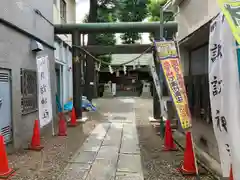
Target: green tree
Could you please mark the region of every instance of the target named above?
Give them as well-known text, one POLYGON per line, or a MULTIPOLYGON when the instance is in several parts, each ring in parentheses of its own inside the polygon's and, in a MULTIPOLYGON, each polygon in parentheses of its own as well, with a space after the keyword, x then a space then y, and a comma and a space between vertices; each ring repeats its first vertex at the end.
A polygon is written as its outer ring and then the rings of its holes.
MULTIPOLYGON (((150 0, 150 1, 147 6, 147 9, 149 13, 148 21, 160 21, 160 7, 164 5, 167 1, 168 0, 150 0)), ((174 20, 173 12, 168 11, 164 11, 163 14, 163 21, 165 22, 174 20)), ((153 38, 153 34, 151 33, 149 38, 150 38, 151 41, 153 38)))
MULTIPOLYGON (((118 17, 119 21, 124 22, 140 22, 144 20, 147 16, 148 12, 147 11, 147 4, 148 0, 119 0, 118 7, 118 17)), ((127 32, 121 35, 121 39, 122 39, 124 44, 132 44, 141 39, 141 37, 139 33, 133 32, 127 32)))
POLYGON ((147 9, 149 13, 149 21, 160 21, 160 6, 162 6, 168 1, 166 0, 150 0, 147 6, 147 9))
MULTIPOLYGON (((160 7, 164 5, 167 1, 168 0, 151 0, 147 6, 147 7, 149 14, 150 18, 149 16, 149 21, 160 21, 160 7)), ((166 11, 162 14, 164 14, 164 18, 163 16, 164 21, 170 21, 174 19, 173 16, 173 12, 166 11)))
MULTIPOLYGON (((95 1, 97 0, 91 0, 90 3, 90 7, 89 16, 88 14, 85 18, 85 22, 99 22, 97 23, 106 22, 116 22, 117 20, 117 16, 116 11, 117 5, 116 0, 101 0, 95 1)), ((116 43, 116 39, 115 34, 107 33, 101 33, 101 34, 94 35, 96 34, 89 34, 88 39, 88 44, 91 45, 115 45, 116 43)), ((98 58, 105 62, 111 63, 111 55, 94 55, 98 58)))
MULTIPOLYGON (((101 23, 102 22, 116 22, 117 20, 117 16, 115 10, 116 12, 116 7, 112 5, 113 6, 102 5, 98 7, 97 15, 98 14, 96 21, 97 22, 101 23)), ((116 39, 115 34, 107 33, 103 33, 96 36, 96 42, 97 44, 106 45, 115 45, 116 43, 116 39)))

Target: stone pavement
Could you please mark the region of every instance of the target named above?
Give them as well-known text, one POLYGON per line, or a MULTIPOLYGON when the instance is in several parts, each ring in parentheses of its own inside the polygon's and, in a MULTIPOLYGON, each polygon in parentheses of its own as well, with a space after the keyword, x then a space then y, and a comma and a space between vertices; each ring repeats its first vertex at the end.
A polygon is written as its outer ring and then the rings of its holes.
MULTIPOLYGON (((110 180, 143 180, 143 174, 142 170, 139 143, 136 126, 135 119, 136 119, 134 107, 135 101, 134 99, 120 99, 122 107, 120 108, 123 110, 113 111, 107 115, 107 119, 95 127, 95 128, 88 137, 78 151, 73 157, 64 171, 59 177, 58 180, 110 180)), ((77 143, 77 136, 76 141, 77 143)))

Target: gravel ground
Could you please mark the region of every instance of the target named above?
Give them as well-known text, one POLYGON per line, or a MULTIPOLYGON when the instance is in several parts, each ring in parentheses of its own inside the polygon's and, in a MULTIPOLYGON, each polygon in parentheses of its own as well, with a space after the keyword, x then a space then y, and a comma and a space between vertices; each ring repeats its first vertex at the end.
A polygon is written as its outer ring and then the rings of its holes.
MULTIPOLYGON (((136 107, 136 120, 139 137, 141 153, 142 161, 142 166, 144 174, 144 180, 176 180, 193 179, 197 179, 194 177, 184 177, 179 173, 175 170, 178 168, 180 163, 183 158, 183 152, 180 151, 176 152, 161 152, 161 148, 163 144, 163 142, 160 137, 156 135, 156 131, 148 121, 149 116, 152 116, 152 101, 150 100, 137 99, 136 107)), ((208 175, 201 176, 201 180, 214 180, 213 176, 206 174, 208 175)))
POLYGON ((84 124, 74 128, 68 128, 68 137, 51 137, 51 128, 47 129, 42 137, 41 142, 44 147, 43 152, 24 151, 18 152, 8 156, 9 162, 9 166, 13 167, 18 169, 15 176, 12 177, 11 180, 52 180, 57 179, 58 176, 63 170, 67 164, 67 163, 82 144, 88 135, 94 128, 98 123, 97 119, 103 119, 99 113, 89 113, 89 120, 84 124))

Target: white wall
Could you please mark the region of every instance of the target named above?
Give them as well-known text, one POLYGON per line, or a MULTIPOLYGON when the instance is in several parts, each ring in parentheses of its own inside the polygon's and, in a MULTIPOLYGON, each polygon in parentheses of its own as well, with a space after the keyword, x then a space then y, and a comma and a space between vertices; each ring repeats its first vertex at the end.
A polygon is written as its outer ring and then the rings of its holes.
POLYGON ((55 62, 61 65, 62 67, 62 78, 61 83, 62 81, 61 89, 62 87, 61 94, 61 98, 60 98, 63 104, 65 104, 69 98, 71 98, 73 93, 72 92, 72 54, 69 46, 65 45, 64 46, 62 41, 62 43, 55 41, 55 49, 56 47, 55 54, 55 62))
POLYGON ((66 0, 67 6, 67 23, 75 23, 76 21, 76 4, 75 0, 66 0))
MULTIPOLYGON (((71 35, 58 35, 59 38, 70 46, 67 46, 62 43, 55 41, 55 49, 56 47, 55 54, 55 59, 56 63, 58 63, 62 65, 62 83, 61 88, 62 86, 61 95, 62 103, 65 104, 69 98, 71 98, 73 94, 72 89, 73 84, 72 83, 72 55, 69 47, 72 46, 72 42, 71 35)), ((76 21, 76 4, 75 0, 65 0, 66 4, 66 23, 75 23, 76 21)), ((60 0, 56 0, 56 4, 53 5, 53 16, 54 24, 61 24, 60 9, 60 0)))
MULTIPOLYGON (((66 13, 67 11, 66 19, 66 23, 75 23, 76 21, 76 5, 75 0, 65 0, 66 4, 66 13)), ((56 4, 53 5, 53 10, 54 14, 53 21, 55 24, 59 24, 61 23, 60 10, 60 0, 56 0, 56 4)))
POLYGON ((199 28, 204 24, 213 18, 220 11, 218 7, 217 2, 216 0, 184 0, 180 6, 179 7, 179 12, 176 18, 176 20, 178 23, 178 40, 182 39, 193 32, 199 28))

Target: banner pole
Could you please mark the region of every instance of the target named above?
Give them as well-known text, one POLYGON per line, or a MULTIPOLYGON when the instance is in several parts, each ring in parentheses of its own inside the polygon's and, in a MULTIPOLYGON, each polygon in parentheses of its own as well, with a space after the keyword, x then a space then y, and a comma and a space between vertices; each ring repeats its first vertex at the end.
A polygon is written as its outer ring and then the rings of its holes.
POLYGON ((196 151, 194 141, 193 140, 192 129, 192 127, 190 131, 191 133, 191 138, 193 151, 194 159, 196 170, 196 180, 200 180, 199 169, 198 168, 196 156, 196 151))
MULTIPOLYGON (((196 169, 196 176, 197 180, 200 180, 199 172, 197 162, 196 156, 195 145, 193 139, 193 137, 192 132, 193 134, 192 126, 190 130, 189 130, 191 134, 192 147, 194 156, 194 161, 196 169)), ((178 57, 179 55, 180 64, 181 66, 181 58, 179 45, 177 40, 175 40, 177 39, 173 37, 173 39, 175 43, 177 51, 178 57)), ((186 91, 186 88, 185 89, 186 91)), ((191 120, 192 122, 192 119, 191 120)))

